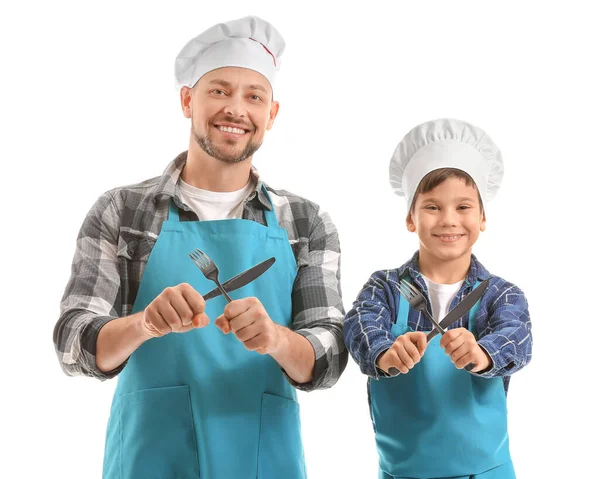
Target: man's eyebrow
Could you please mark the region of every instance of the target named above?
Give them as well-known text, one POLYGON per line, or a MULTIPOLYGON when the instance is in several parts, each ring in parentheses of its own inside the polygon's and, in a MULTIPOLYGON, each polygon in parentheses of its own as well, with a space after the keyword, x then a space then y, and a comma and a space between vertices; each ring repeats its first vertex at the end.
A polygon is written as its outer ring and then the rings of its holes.
POLYGON ((226 80, 220 79, 214 79, 209 81, 209 84, 217 84, 226 87, 231 87, 231 83, 227 82, 226 80))
POLYGON ((266 94, 268 94, 268 91, 262 85, 258 84, 254 84, 249 86, 249 89, 256 90, 258 90, 266 94))

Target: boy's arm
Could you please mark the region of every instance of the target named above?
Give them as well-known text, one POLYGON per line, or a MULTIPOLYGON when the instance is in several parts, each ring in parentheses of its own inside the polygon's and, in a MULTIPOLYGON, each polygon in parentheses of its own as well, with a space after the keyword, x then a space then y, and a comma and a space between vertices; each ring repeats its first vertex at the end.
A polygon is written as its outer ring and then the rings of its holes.
POLYGON ((379 356, 394 344, 394 339, 391 333, 392 322, 396 315, 395 297, 397 294, 393 285, 398 283, 390 278, 392 271, 378 271, 371 276, 369 280, 363 287, 353 304, 353 308, 348 312, 344 319, 344 340, 350 354, 360 367, 361 372, 375 379, 386 374, 376 368, 376 362, 379 356))
POLYGON ((485 371, 476 374, 483 377, 501 377, 511 375, 524 367, 531 360, 532 346, 531 324, 529 314, 527 301, 522 291, 516 286, 507 282, 498 285, 500 293, 489 308, 487 325, 478 343, 489 356, 492 362, 490 367, 485 371))

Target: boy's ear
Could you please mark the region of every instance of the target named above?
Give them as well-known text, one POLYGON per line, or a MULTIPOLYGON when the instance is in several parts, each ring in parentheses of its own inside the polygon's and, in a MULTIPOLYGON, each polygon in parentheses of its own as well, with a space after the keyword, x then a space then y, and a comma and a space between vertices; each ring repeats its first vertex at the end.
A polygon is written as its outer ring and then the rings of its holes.
POLYGON ((413 220, 411 211, 409 213, 406 219, 406 226, 409 232, 414 232, 416 231, 416 227, 413 220))
POLYGON ((486 222, 485 211, 484 213, 483 211, 482 216, 480 223, 480 230, 481 232, 485 231, 486 227, 486 222))

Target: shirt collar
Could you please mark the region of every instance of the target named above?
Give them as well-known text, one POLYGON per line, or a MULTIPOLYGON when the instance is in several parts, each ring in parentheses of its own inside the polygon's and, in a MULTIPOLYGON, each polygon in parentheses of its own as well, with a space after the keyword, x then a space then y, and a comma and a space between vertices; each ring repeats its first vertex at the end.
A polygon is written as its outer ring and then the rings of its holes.
MULTIPOLYGON (((162 196, 166 196, 174 198, 180 203, 177 184, 187 160, 187 150, 177 156, 167 167, 164 171, 157 184, 154 191, 154 201, 156 201, 162 196)), ((252 164, 250 173, 252 180, 255 186, 246 200, 248 202, 257 198, 260 204, 266 209, 271 210, 272 208, 271 202, 265 192, 267 185, 260 179, 260 175, 257 169, 252 164)))
MULTIPOLYGON (((469 271, 465 282, 465 286, 470 286, 474 284, 478 281, 482 281, 489 278, 490 274, 483 265, 479 262, 473 253, 471 256, 471 261, 469 271)), ((399 277, 409 274, 414 281, 421 275, 418 264, 419 253, 417 250, 410 260, 400 267, 398 270, 399 277)))

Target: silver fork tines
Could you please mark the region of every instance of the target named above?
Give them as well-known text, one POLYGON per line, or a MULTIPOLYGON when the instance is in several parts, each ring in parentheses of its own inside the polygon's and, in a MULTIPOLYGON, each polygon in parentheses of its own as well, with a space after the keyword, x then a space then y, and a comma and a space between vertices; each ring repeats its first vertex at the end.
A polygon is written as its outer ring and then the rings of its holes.
POLYGON ((426 300, 422 293, 413 285, 406 280, 402 279, 400 283, 400 292, 403 296, 415 310, 422 312, 430 321, 440 334, 444 335, 444 330, 439 325, 431 316, 428 311, 426 300))
POLYGON ((205 253, 199 249, 197 247, 193 252, 189 253, 189 256, 202 272, 206 278, 214 282, 229 303, 233 300, 231 298, 218 280, 218 268, 212 259, 205 253))

